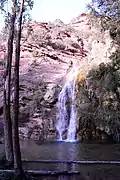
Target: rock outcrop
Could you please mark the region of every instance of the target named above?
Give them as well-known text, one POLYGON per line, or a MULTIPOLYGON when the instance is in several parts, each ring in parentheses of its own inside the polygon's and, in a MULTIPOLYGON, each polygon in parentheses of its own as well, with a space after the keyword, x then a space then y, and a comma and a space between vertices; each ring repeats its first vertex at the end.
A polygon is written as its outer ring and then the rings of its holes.
MULTIPOLYGON (((20 72, 20 106, 19 129, 21 138, 30 138, 36 140, 41 140, 48 139, 52 140, 57 138, 57 134, 55 126, 56 122, 57 103, 58 95, 62 87, 66 81, 66 76, 73 66, 78 68, 86 73, 94 66, 98 65, 102 62, 109 62, 109 56, 115 51, 115 47, 112 40, 110 39, 109 32, 101 33, 101 30, 95 27, 90 23, 89 18, 86 14, 83 14, 76 19, 75 19, 69 24, 65 24, 58 20, 52 23, 50 22, 46 23, 38 22, 40 23, 34 22, 23 28, 21 47, 20 72)), ((0 46, 0 61, 4 63, 5 44, 0 46)), ((0 84, 0 112, 2 115, 2 84, 0 84)), ((0 73, 2 74, 4 69, 2 63, 1 63, 0 68, 0 73)), ((14 57, 13 59, 13 67, 14 65, 14 57)), ((2 78, 1 74, 0 78, 2 78)))

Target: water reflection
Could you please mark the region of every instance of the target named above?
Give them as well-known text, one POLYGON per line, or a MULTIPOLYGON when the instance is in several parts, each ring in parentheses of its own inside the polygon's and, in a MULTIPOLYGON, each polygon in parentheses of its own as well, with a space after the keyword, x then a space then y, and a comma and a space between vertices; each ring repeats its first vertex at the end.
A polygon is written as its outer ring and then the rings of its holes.
POLYGON ((92 143, 84 143, 76 142, 72 143, 64 142, 57 142, 59 141, 53 142, 37 142, 29 140, 21 141, 21 147, 22 155, 23 159, 30 160, 73 160, 120 160, 120 145, 118 144, 101 144, 90 142, 92 143))
MULTIPOLYGON (((86 143, 80 143, 54 142, 37 142, 37 143, 33 141, 21 141, 21 145, 22 157, 23 159, 35 161, 46 160, 98 160, 120 160, 120 145, 118 144, 106 144, 86 143)), ((70 170, 74 171, 75 170, 79 170, 80 172, 81 177, 85 177, 82 179, 87 179, 92 180, 96 179, 97 180, 119 180, 120 174, 120 166, 110 165, 109 166, 105 165, 78 165, 72 164, 72 167, 67 164, 63 164, 54 163, 56 164, 50 163, 52 164, 41 163, 37 163, 33 162, 35 163, 30 163, 24 164, 24 168, 26 169, 47 170, 52 171, 59 170, 70 170)), ((71 180, 74 180, 73 176, 71 180)), ((78 178, 78 180, 81 180, 81 178, 78 178)))
MULTIPOLYGON (((77 148, 76 143, 72 143, 73 147, 74 148, 69 148, 71 147, 71 143, 69 142, 59 142, 57 148, 57 152, 56 156, 58 157, 55 157, 59 160, 69 160, 73 161, 77 159, 77 148)), ((61 166, 58 166, 58 170, 61 169, 61 170, 65 170, 74 171, 76 169, 75 164, 68 164, 63 163, 59 164, 61 166)))

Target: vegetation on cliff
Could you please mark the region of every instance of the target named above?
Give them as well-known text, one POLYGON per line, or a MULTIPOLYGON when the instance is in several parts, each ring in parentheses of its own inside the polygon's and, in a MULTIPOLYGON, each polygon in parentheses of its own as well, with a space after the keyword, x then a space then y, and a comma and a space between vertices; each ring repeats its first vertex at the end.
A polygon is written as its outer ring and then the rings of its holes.
MULTIPOLYGON (((120 54, 119 52, 115 52, 110 58, 111 58, 111 62, 106 64, 105 63, 101 63, 98 68, 93 68, 95 69, 90 70, 86 78, 78 83, 78 92, 79 90, 78 97, 78 111, 80 115, 79 124, 80 122, 80 129, 83 129, 83 131, 90 131, 91 135, 90 137, 94 139, 95 138, 97 139, 98 134, 96 134, 97 129, 104 131, 110 135, 118 135, 118 134, 120 130, 120 125, 119 121, 120 117, 120 111, 119 113, 120 107, 120 54), (84 105, 84 111, 81 110, 84 105)), ((87 138, 89 137, 85 137, 83 138, 87 138)), ((120 137, 116 137, 114 138, 118 138, 120 137)))
POLYGON ((119 10, 120 4, 119 6, 119 1, 105 1, 99 0, 97 1, 93 1, 93 5, 89 6, 90 10, 90 19, 94 24, 98 25, 104 31, 109 30, 109 32, 114 44, 117 44, 117 50, 109 57, 110 61, 108 62, 103 61, 99 66, 91 69, 88 74, 84 79, 84 81, 79 79, 77 82, 78 86, 77 100, 78 116, 79 121, 78 124, 78 133, 81 128, 79 135, 82 139, 112 139, 120 142, 120 53, 119 49, 120 35, 120 24, 119 17, 120 15, 119 10))

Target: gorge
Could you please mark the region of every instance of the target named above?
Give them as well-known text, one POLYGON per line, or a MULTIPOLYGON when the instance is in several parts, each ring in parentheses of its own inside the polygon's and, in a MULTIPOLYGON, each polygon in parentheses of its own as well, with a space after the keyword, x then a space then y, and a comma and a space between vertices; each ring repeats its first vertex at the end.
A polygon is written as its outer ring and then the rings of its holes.
MULTIPOLYGON (((27 37, 29 29, 27 25, 23 29, 21 49, 20 72, 20 105, 19 128, 19 134, 21 139, 44 140, 57 140, 72 141, 85 139, 108 139, 108 137, 114 134, 114 137, 118 137, 119 129, 116 128, 118 122, 119 112, 115 113, 115 108, 119 108, 117 92, 113 92, 113 87, 108 86, 112 80, 112 74, 108 67, 112 61, 109 57, 115 53, 117 47, 110 35, 109 31, 107 30, 101 33, 101 27, 96 27, 90 20, 89 15, 84 14, 79 16, 68 24, 65 24, 58 20, 46 23, 42 22, 33 22, 28 26, 32 29, 29 35, 27 37), (96 76, 97 72, 99 75, 97 80, 96 76), (105 90, 103 93, 102 89, 105 90)), ((6 50, 6 42, 2 40, 0 48, 0 94, 0 118, 2 123, 3 116, 2 112, 3 104, 3 87, 4 53, 6 50)))
MULTIPOLYGON (((120 79, 120 13, 119 9, 120 3, 116 0, 105 1, 101 0, 93 0, 87 6, 87 14, 83 13, 65 25, 59 18, 52 22, 38 22, 30 20, 29 10, 32 10, 34 0, 0 0, 0 10, 5 12, 5 23, 7 26, 0 31, 0 179, 29 180, 37 179, 46 180, 102 180, 119 180, 120 176, 120 169, 119 171, 120 159, 120 79)), ((48 7, 48 0, 45 6, 47 12, 44 16, 45 20, 49 13, 49 10, 52 16, 57 10, 54 6, 57 1, 51 2, 50 7, 48 7), (53 7, 53 12, 49 9, 53 7)), ((77 9, 72 6, 72 9, 67 14, 70 3, 60 0, 66 11, 67 19, 75 10, 77 14, 77 9)), ((43 10, 41 2, 39 1, 40 5, 39 9, 43 10)), ((59 13, 65 18, 62 11, 59 13)), ((80 6, 81 9, 82 2, 79 0, 80 6)), ((40 17, 41 12, 37 11, 40 17)), ((56 4, 59 8, 61 4, 56 4)), ((78 2, 74 0, 75 5, 78 2)))

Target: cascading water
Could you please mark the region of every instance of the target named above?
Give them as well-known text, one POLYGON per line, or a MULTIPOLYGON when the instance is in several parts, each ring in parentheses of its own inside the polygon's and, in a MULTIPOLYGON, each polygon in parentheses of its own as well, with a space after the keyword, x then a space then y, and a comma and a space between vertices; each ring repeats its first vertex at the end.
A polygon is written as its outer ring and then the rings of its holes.
POLYGON ((71 77, 70 75, 68 80, 63 87, 62 90, 59 95, 58 102, 58 116, 56 128, 58 132, 60 141, 65 140, 69 142, 71 142, 75 141, 76 129, 76 119, 75 106, 74 102, 75 98, 75 89, 76 75, 75 70, 74 74, 72 71, 72 75, 71 77), (69 78, 72 77, 71 79, 69 78))
POLYGON ((67 137, 67 141, 74 141, 75 140, 76 130, 76 115, 74 102, 75 98, 75 81, 74 79, 73 86, 71 89, 72 90, 71 93, 70 92, 72 103, 71 101, 71 106, 70 119, 68 129, 67 137))

